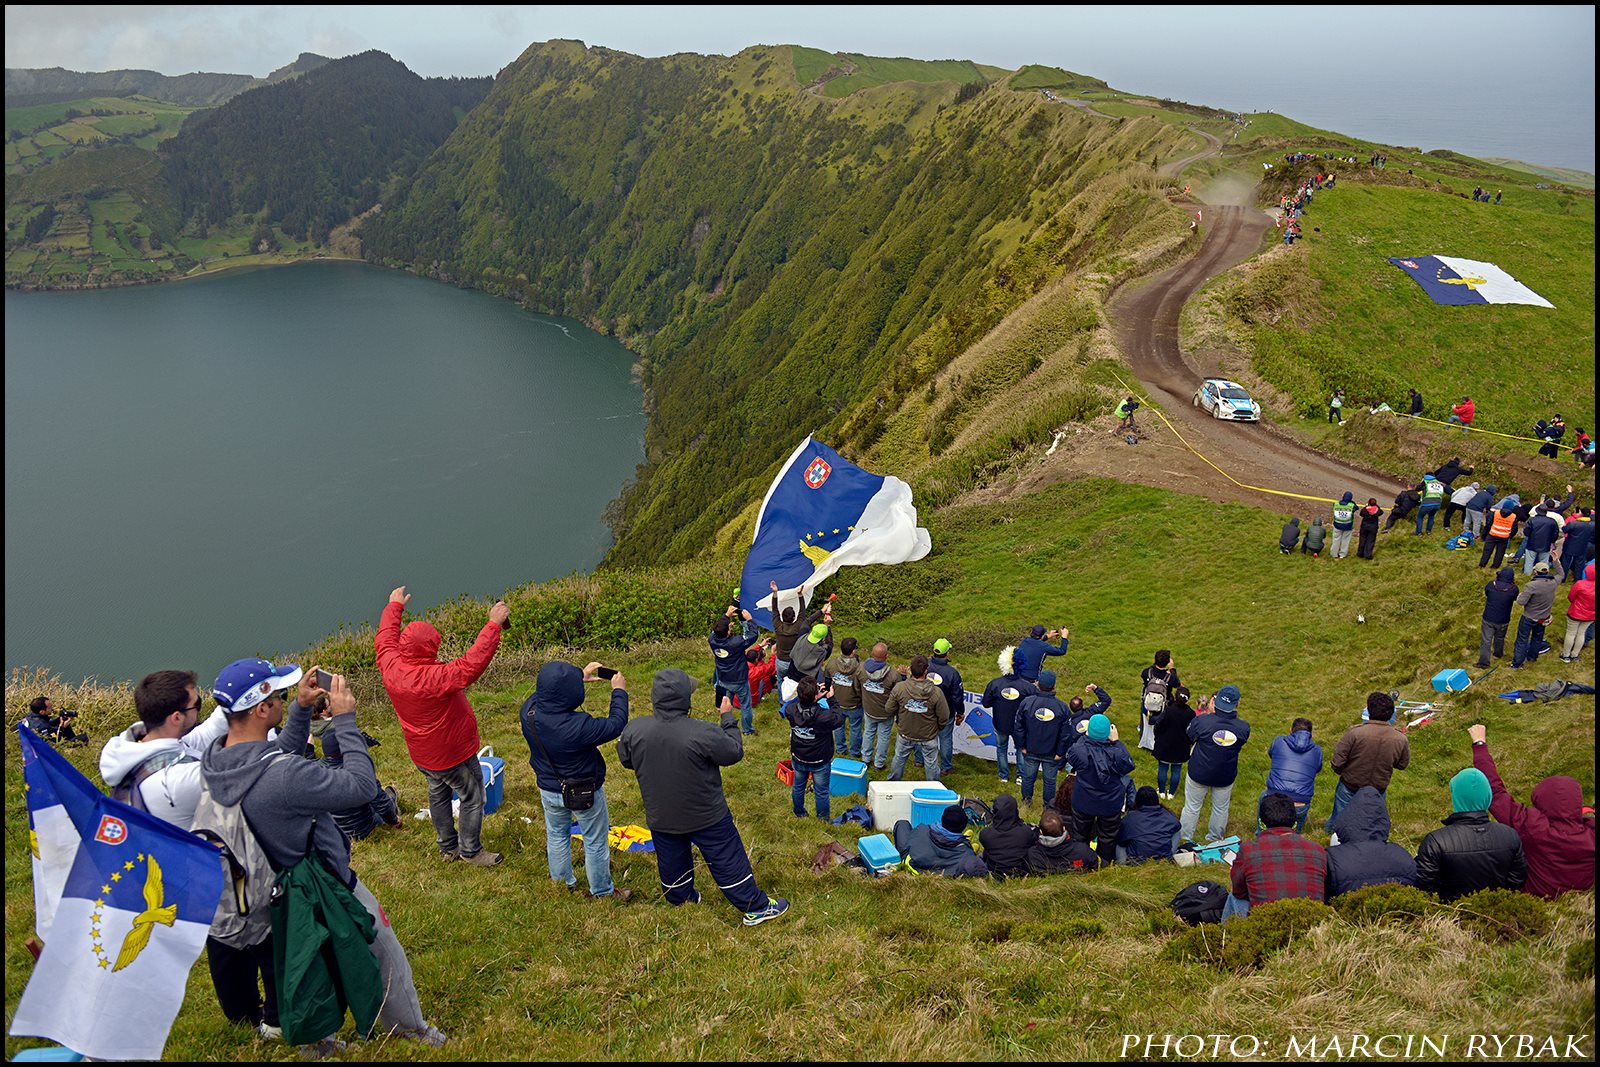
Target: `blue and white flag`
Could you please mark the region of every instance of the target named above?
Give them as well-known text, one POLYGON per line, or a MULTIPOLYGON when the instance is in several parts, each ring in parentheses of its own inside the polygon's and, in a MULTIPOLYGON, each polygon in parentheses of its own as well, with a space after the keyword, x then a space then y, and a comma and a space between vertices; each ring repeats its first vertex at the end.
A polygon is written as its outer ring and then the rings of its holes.
POLYGON ((1406 272, 1438 305, 1520 304, 1552 308, 1552 304, 1494 264, 1446 256, 1418 256, 1402 258, 1389 258, 1390 262, 1406 272))
POLYGON ((828 446, 807 437, 791 455, 771 485, 759 513, 753 543, 741 576, 740 599, 761 627, 772 628, 770 582, 778 583, 780 603, 794 601, 802 584, 809 591, 844 566, 909 562, 925 557, 932 547, 929 533, 919 526, 910 487, 898 477, 875 475, 849 462, 828 446))
POLYGON ((190 971, 202 949, 224 887, 219 848, 159 818, 110 799, 24 724, 19 726, 35 879, 36 930, 46 944, 11 1021, 11 1035, 46 1037, 84 1055, 100 1059, 159 1059, 182 1002, 190 971))
POLYGON ((983 695, 969 691, 963 691, 964 718, 954 729, 952 751, 991 761, 997 761, 999 739, 995 731, 991 712, 981 704, 983 695))

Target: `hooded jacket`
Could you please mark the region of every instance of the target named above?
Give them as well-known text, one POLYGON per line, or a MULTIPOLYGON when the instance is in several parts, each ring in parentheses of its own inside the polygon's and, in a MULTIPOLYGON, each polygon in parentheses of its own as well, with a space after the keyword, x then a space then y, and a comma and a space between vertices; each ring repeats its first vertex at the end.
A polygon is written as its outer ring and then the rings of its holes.
POLYGON ((1339 502, 1332 511, 1333 525, 1336 530, 1345 531, 1353 530, 1356 510, 1353 493, 1346 491, 1339 502))
POLYGON ((1300 541, 1300 520, 1296 517, 1291 519, 1283 527, 1280 536, 1280 549, 1286 551, 1292 551, 1300 541))
POLYGON ((1523 588, 1516 602, 1523 607, 1524 617, 1539 622, 1548 621, 1553 614, 1555 598, 1560 588, 1560 578, 1554 571, 1543 574, 1535 574, 1523 588))
POLYGON ((1595 523, 1590 516, 1577 515, 1565 523, 1563 530, 1566 539, 1563 546, 1562 556, 1564 571, 1573 571, 1578 565, 1589 557, 1595 538, 1595 523))
POLYGON ((1410 755, 1409 740, 1404 732, 1390 723, 1367 721, 1354 724, 1340 738, 1331 761, 1332 769, 1349 791, 1357 791, 1363 786, 1371 786, 1381 793, 1386 791, 1395 770, 1405 769, 1409 764, 1410 755))
POLYGON ((1593 621, 1595 617, 1594 599, 1595 595, 1595 564, 1591 561, 1585 568, 1583 578, 1573 583, 1568 592, 1569 605, 1568 617, 1580 621, 1593 621))
POLYGON ((1218 710, 1206 715, 1197 715, 1188 728, 1188 735, 1193 744, 1187 775, 1198 784, 1213 787, 1221 787, 1233 784, 1237 777, 1239 753, 1251 733, 1249 723, 1237 717, 1237 712, 1218 710))
POLYGON ((522 704, 519 714, 522 731, 530 750, 530 763, 539 789, 559 794, 563 779, 594 777, 597 789, 605 783, 606 763, 597 746, 619 738, 628 721, 629 707, 626 690, 611 688, 608 717, 601 719, 580 711, 585 695, 582 670, 571 664, 554 660, 540 667, 534 693, 522 704))
POLYGON ((1473 420, 1475 409, 1475 403, 1469 398, 1458 404, 1452 406, 1452 412, 1464 423, 1470 425, 1473 420))
POLYGON ((863 687, 868 680, 859 658, 853 655, 847 656, 841 654, 833 657, 824 666, 824 671, 834 687, 830 704, 842 711, 853 711, 863 708, 863 687))
POLYGON ((1008 793, 1002 793, 994 800, 992 822, 980 832, 979 839, 983 849, 983 860, 992 876, 998 879, 1028 874, 1026 859, 1028 850, 1039 840, 1037 828, 1019 819, 1017 799, 1008 793))
POLYGON ((1515 567, 1507 566, 1497 571, 1495 579, 1484 585, 1485 605, 1481 621, 1496 625, 1508 625, 1520 591, 1515 580, 1515 567))
POLYGON ((1526 546, 1528 552, 1549 552, 1562 531, 1562 525, 1558 518, 1548 512, 1542 512, 1528 522, 1525 528, 1526 546))
POLYGON ((818 765, 831 761, 835 752, 833 730, 844 722, 844 717, 838 709, 818 704, 803 705, 798 698, 783 705, 782 712, 790 727, 791 756, 793 760, 813 765, 818 765))
POLYGON ((1151 719, 1155 737, 1154 757, 1159 761, 1170 764, 1184 764, 1190 757, 1192 744, 1187 732, 1189 724, 1196 718, 1197 712, 1187 703, 1179 703, 1174 693, 1170 698, 1165 710, 1151 719))
POLYGON ((352 888, 356 879, 349 866, 349 843, 330 814, 369 803, 378 789, 375 769, 354 714, 334 715, 324 736, 336 736, 343 761, 339 767, 301 757, 309 738, 310 710, 291 702, 276 740, 225 745, 221 737, 206 750, 200 765, 208 788, 219 804, 238 804, 274 870, 291 867, 305 856, 309 830, 313 847, 339 879, 352 888), (273 758, 286 753, 292 758, 273 758))
POLYGON ((622 766, 636 772, 648 826, 653 831, 690 835, 730 817, 723 790, 720 768, 738 763, 744 755, 737 711, 724 712, 718 725, 688 717, 693 681, 679 669, 659 670, 651 683, 652 716, 631 718, 617 741, 617 753, 622 766))
POLYGON ((941 688, 953 717, 959 720, 965 714, 964 683, 960 673, 945 656, 934 655, 929 658, 928 678, 941 688))
POLYGON ((1467 502, 1466 506, 1468 511, 1486 511, 1492 502, 1497 488, 1493 485, 1489 485, 1478 490, 1467 502))
POLYGON ((863 707, 866 717, 879 721, 893 719, 894 715, 888 708, 889 696, 897 685, 904 680, 904 676, 887 662, 868 659, 862 664, 866 679, 862 686, 863 707))
POLYGON ((1510 826, 1491 822, 1487 811, 1456 812, 1443 821, 1444 825, 1425 836, 1416 855, 1417 887, 1435 893, 1446 903, 1479 890, 1489 888, 1522 889, 1528 876, 1528 868, 1519 834, 1510 826))
POLYGON ((798 681, 808 677, 815 678, 828 657, 829 648, 826 639, 814 643, 809 634, 796 642, 789 656, 789 677, 798 681))
POLYGON ((108 740, 100 755, 99 766, 101 778, 114 789, 153 757, 161 756, 170 763, 146 777, 140 788, 145 807, 152 814, 186 830, 190 829, 200 790, 202 777, 200 760, 211 744, 228 733, 227 716, 219 708, 182 738, 163 738, 141 741, 147 729, 143 721, 136 721, 126 730, 108 740))
POLYGON ((1130 863, 1156 859, 1169 859, 1173 855, 1175 838, 1181 826, 1178 816, 1158 803, 1149 806, 1132 808, 1124 815, 1115 843, 1124 848, 1130 863))
POLYGON ((944 725, 952 716, 942 691, 929 677, 906 679, 897 684, 891 692, 885 708, 896 722, 899 734, 909 741, 930 741, 936 739, 944 725))
POLYGON ((1100 856, 1086 843, 1072 838, 1065 831, 1061 836, 1049 837, 1041 834, 1035 844, 1028 849, 1025 860, 1029 874, 1042 875, 1098 870, 1101 865, 1100 856))
POLYGON ((1066 654, 1068 646, 1068 637, 1062 637, 1058 645, 1053 645, 1041 638, 1037 638, 1030 635, 1017 644, 1014 654, 1015 674, 1031 682, 1037 681, 1038 674, 1046 657, 1066 654))
POLYGON ((475 757, 480 747, 478 723, 464 690, 486 670, 501 640, 501 629, 493 621, 486 622, 470 649, 457 659, 442 663, 436 661, 441 635, 430 623, 419 619, 400 629, 403 604, 391 601, 384 606, 375 640, 377 665, 385 689, 400 722, 411 760, 425 770, 444 771, 475 757))
POLYGON ((820 608, 802 617, 797 611, 797 618, 792 622, 785 622, 780 612, 778 595, 774 593, 770 598, 770 605, 777 658, 788 662, 791 658, 791 653, 796 643, 823 616, 823 609, 820 608))
POLYGON ((1326 539, 1326 528, 1319 517, 1313 519, 1312 523, 1306 531, 1304 543, 1304 549, 1314 553, 1320 552, 1324 546, 1326 539))
POLYGON ((1084 735, 1076 738, 1067 749, 1066 758, 1076 772, 1077 782, 1073 795, 1073 805, 1075 813, 1089 817, 1111 816, 1123 812, 1125 801, 1123 776, 1131 773, 1135 766, 1132 756, 1120 740, 1096 741, 1084 735))
POLYGON ((758 629, 753 621, 743 620, 742 630, 736 633, 731 630, 726 637, 718 637, 713 630, 708 639, 714 662, 716 684, 726 689, 748 684, 749 666, 745 656, 746 651, 760 641, 758 629))
POLYGON ((1018 708, 1013 726, 1012 735, 1018 747, 1032 757, 1041 760, 1064 758, 1067 747, 1077 736, 1070 726, 1071 714, 1066 704, 1057 698, 1053 690, 1039 692, 1024 699, 1018 708))
POLYGON ((1549 776, 1533 788, 1530 806, 1524 807, 1512 797, 1499 776, 1487 744, 1473 744, 1473 765, 1487 777, 1493 793, 1489 811, 1496 821, 1514 829, 1520 838, 1528 869, 1524 892, 1551 899, 1567 891, 1592 889, 1595 882, 1595 823, 1584 817, 1582 788, 1575 779, 1564 776, 1549 776))
POLYGON ((1378 528, 1378 524, 1384 513, 1384 509, 1374 504, 1363 506, 1358 512, 1361 531, 1376 533, 1378 528))
POLYGON ((1276 737, 1269 746, 1270 767, 1265 788, 1268 793, 1279 792, 1299 804, 1308 803, 1314 797, 1315 779, 1325 763, 1320 745, 1313 741, 1310 731, 1301 730, 1276 737))
POLYGON ((1326 848, 1327 870, 1325 896, 1329 899, 1368 885, 1390 883, 1416 886, 1416 864, 1410 853, 1400 845, 1389 842, 1391 822, 1382 793, 1369 786, 1358 789, 1351 801, 1329 825, 1329 830, 1338 837, 1339 843, 1326 848))
POLYGON ((941 874, 947 877, 985 877, 988 873, 987 865, 976 854, 964 835, 948 833, 941 825, 924 824, 913 828, 908 819, 896 821, 893 832, 895 846, 916 871, 941 874))
POLYGON ((996 737, 1011 737, 1014 728, 1016 711, 1025 698, 1037 694, 1038 690, 1032 682, 1016 673, 996 677, 986 686, 981 704, 991 712, 996 737))
POLYGON ((1510 527, 1503 539, 1508 540, 1515 535, 1518 526, 1522 520, 1517 514, 1521 504, 1520 499, 1515 493, 1505 498, 1486 514, 1485 539, 1495 537, 1493 530, 1497 515, 1511 517, 1510 527))
POLYGON ((1478 482, 1473 482, 1468 485, 1454 490, 1450 496, 1450 503, 1465 508, 1474 497, 1479 493, 1480 487, 1478 482))

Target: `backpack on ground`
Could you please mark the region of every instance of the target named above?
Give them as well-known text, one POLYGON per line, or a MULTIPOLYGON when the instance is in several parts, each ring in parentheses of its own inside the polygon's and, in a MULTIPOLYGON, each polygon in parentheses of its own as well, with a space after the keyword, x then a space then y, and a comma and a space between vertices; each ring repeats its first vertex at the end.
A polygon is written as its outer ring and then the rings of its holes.
POLYGON ((1174 896, 1170 906, 1175 916, 1191 926, 1207 923, 1220 923, 1228 891, 1220 884, 1210 881, 1200 881, 1185 887, 1174 896))
MULTIPOLYGON (((214 797, 203 777, 192 826, 193 833, 221 846, 224 869, 224 891, 213 920, 209 935, 232 948, 245 948, 260 944, 271 933, 272 919, 269 905, 277 875, 244 815, 241 804, 223 804, 214 797)), ((294 757, 286 752, 271 757, 272 761, 294 757)))
POLYGON ((968 816, 969 826, 981 829, 991 824, 993 820, 993 813, 989 804, 977 797, 965 797, 961 802, 961 806, 968 816))
POLYGON ((150 811, 142 795, 142 784, 149 778, 175 764, 194 759, 179 748, 168 748, 156 752, 140 763, 118 783, 112 786, 110 793, 111 798, 141 811, 150 811))

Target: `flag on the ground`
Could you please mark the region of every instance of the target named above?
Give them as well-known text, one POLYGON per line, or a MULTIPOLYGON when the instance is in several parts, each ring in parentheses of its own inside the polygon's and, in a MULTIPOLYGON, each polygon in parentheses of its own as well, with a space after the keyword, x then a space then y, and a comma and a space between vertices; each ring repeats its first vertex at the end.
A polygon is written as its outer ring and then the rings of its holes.
POLYGON ((36 928, 45 944, 12 1020, 10 1034, 46 1037, 84 1055, 102 1059, 159 1059, 184 995, 190 970, 204 944, 224 886, 219 848, 163 820, 107 797, 23 723, 19 729, 35 876, 36 928))
POLYGON ((776 581, 781 602, 794 600, 801 584, 809 591, 844 566, 898 563, 922 559, 932 548, 928 532, 919 527, 910 487, 898 477, 875 475, 849 462, 828 446, 807 437, 790 456, 771 485, 758 516, 754 540, 741 577, 740 601, 762 627, 772 628, 770 583, 776 581))
MULTIPOLYGON (((655 849, 652 835, 647 828, 635 825, 611 825, 608 830, 608 846, 614 850, 625 853, 634 852, 654 853, 655 849)), ((579 823, 573 819, 570 829, 570 837, 581 844, 583 837, 579 823)))
POLYGON ((1553 308, 1552 304, 1494 264, 1446 256, 1418 256, 1414 257, 1391 257, 1388 261, 1405 271, 1437 304, 1448 305, 1505 304, 1521 304, 1553 308))

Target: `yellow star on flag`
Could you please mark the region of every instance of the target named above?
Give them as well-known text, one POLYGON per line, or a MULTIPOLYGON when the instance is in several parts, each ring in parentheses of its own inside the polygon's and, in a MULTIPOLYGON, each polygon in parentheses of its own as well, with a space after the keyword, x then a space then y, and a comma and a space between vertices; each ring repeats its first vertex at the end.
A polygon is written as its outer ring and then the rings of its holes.
POLYGON ((98 962, 98 966, 103 969, 109 968, 111 964, 110 960, 106 959, 100 959, 98 962))
POLYGON ((122 876, 120 872, 113 872, 110 877, 112 882, 119 882, 122 876))
MULTIPOLYGON (((95 901, 97 908, 103 907, 104 903, 104 899, 98 899, 95 901)), ((108 893, 110 892, 109 887, 103 887, 103 892, 108 893)))
POLYGON ((101 892, 104 894, 108 894, 111 892, 111 888, 109 884, 101 886, 101 892))
MULTIPOLYGON (((124 865, 124 869, 130 871, 134 869, 135 865, 134 861, 127 861, 124 865)), ((142 860, 142 856, 139 858, 142 860)))

